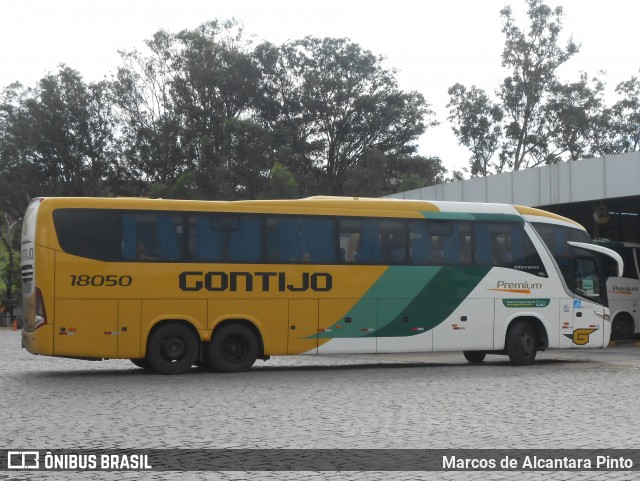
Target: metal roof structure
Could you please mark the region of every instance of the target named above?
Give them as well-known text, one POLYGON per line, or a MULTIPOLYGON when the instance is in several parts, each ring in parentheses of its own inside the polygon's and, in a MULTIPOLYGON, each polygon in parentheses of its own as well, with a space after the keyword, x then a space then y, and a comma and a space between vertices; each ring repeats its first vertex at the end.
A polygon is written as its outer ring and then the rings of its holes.
POLYGON ((567 217, 583 224, 593 237, 605 237, 615 240, 640 242, 640 151, 563 163, 430 186, 388 196, 392 198, 408 199, 502 203, 540 207, 567 217))

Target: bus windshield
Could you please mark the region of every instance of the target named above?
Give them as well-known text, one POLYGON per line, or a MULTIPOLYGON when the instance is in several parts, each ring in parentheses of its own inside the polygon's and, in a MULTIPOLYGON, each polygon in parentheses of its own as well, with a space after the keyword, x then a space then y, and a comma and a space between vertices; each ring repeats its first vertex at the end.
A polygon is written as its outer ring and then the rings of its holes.
POLYGON ((547 245, 557 264, 568 288, 573 293, 602 305, 607 305, 606 289, 600 261, 597 255, 592 252, 572 246, 568 242, 577 242, 587 244, 592 244, 591 239, 585 231, 575 228, 555 224, 536 222, 532 224, 547 245))

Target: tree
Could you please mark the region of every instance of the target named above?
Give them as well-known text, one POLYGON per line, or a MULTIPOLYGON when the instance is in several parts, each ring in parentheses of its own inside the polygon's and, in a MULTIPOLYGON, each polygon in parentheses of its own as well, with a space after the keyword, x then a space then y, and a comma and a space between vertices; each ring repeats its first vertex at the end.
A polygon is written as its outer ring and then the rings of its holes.
POLYGON ((389 159, 387 170, 387 174, 388 184, 386 193, 393 193, 415 189, 420 187, 443 183, 445 182, 445 175, 447 171, 439 157, 407 156, 400 156, 389 159))
POLYGON ((308 169, 316 169, 323 181, 318 184, 334 194, 343 194, 347 177, 354 167, 372 150, 378 150, 384 154, 407 155, 416 151, 415 141, 435 121, 427 119, 433 114, 421 94, 399 91, 393 72, 382 67, 382 59, 345 39, 307 37, 302 40, 286 44, 277 49, 271 45, 264 45, 257 49, 260 64, 264 66, 262 82, 262 105, 269 106, 257 115, 292 144, 308 169))
POLYGON ((5 299, 16 299, 16 293, 20 288, 20 263, 16 261, 15 252, 19 252, 20 246, 20 228, 15 228, 20 226, 20 219, 13 220, 5 212, 3 221, 0 225, 0 247, 3 247, 0 251, 0 275, 5 285, 5 299))
POLYGON ((492 102, 484 91, 473 86, 468 90, 462 85, 458 83, 448 89, 450 100, 447 106, 450 113, 448 120, 453 124, 452 128, 460 143, 471 151, 470 168, 472 177, 479 176, 486 176, 490 173, 490 169, 499 171, 500 167, 491 161, 500 145, 501 135, 501 122, 503 115, 500 106, 492 102))
POLYGON ((553 87, 545 108, 545 116, 546 120, 545 137, 549 140, 545 160, 547 164, 563 161, 564 154, 568 154, 568 160, 575 161, 588 155, 593 137, 599 134, 596 127, 600 122, 604 106, 603 94, 605 86, 603 82, 597 78, 589 79, 586 73, 582 73, 578 82, 563 84, 558 82, 553 87))
POLYGON ((257 91, 259 72, 252 57, 250 42, 244 40, 243 28, 234 19, 223 22, 208 22, 193 30, 184 30, 176 36, 180 49, 174 63, 177 73, 173 86, 176 110, 184 126, 184 143, 199 175, 207 186, 200 192, 210 198, 244 198, 257 195, 260 182, 265 180, 269 167, 263 162, 265 142, 265 136, 260 127, 249 122, 250 110, 257 91))
POLYGON ((119 185, 117 162, 117 150, 114 140, 111 107, 104 83, 85 84, 79 73, 62 65, 58 73, 48 75, 41 79, 36 87, 24 89, 19 83, 10 86, 3 92, 0 110, 0 207, 14 218, 21 217, 30 198, 37 196, 96 196, 109 193, 111 188, 119 185))
POLYGON ((120 53, 123 62, 111 84, 111 92, 114 103, 117 107, 117 117, 123 160, 126 170, 144 183, 156 183, 172 185, 183 171, 191 167, 183 145, 181 122, 175 111, 175 106, 171 90, 173 80, 176 75, 174 68, 175 48, 175 35, 160 29, 145 43, 150 53, 147 56, 136 50, 120 53))
POLYGON ((610 107, 603 108, 595 120, 590 139, 590 155, 598 156, 618 154, 640 150, 640 80, 634 75, 630 80, 622 82, 616 87, 615 92, 623 97, 610 107))
POLYGON ((630 80, 621 83, 617 86, 616 93, 624 97, 612 107, 615 122, 616 132, 619 138, 618 144, 619 148, 622 152, 636 151, 640 149, 640 79, 634 75, 630 80))
POLYGON ((563 8, 559 7, 552 10, 540 0, 526 0, 530 23, 528 31, 523 31, 517 26, 510 7, 505 7, 501 12, 503 23, 502 31, 505 35, 506 39, 502 57, 502 65, 511 70, 511 75, 505 78, 498 92, 507 123, 505 134, 506 140, 501 153, 501 162, 515 170, 541 164, 547 159, 546 150, 550 139, 545 134, 547 121, 545 105, 550 93, 557 83, 557 69, 579 51, 579 47, 570 39, 563 49, 557 44, 562 27, 563 8))
POLYGON ((286 168, 283 164, 276 162, 270 172, 268 180, 261 194, 261 198, 268 199, 279 199, 294 198, 298 197, 298 183, 295 177, 286 168))

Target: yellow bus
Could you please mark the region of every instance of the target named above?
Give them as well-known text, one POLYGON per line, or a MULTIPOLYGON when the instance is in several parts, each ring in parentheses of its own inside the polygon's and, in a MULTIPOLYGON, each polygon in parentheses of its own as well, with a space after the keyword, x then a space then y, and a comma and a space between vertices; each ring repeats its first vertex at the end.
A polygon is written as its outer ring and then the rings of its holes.
POLYGON ((574 347, 601 348, 607 346, 611 333, 601 253, 622 261, 613 251, 591 244, 583 228, 567 219, 539 210, 511 205, 321 197, 297 200, 216 202, 117 198, 34 198, 24 215, 22 236, 23 346, 33 354, 89 359, 126 358, 141 367, 168 374, 183 373, 196 364, 225 372, 246 371, 256 360, 278 355, 462 351, 469 362, 482 362, 487 354, 505 354, 517 365, 530 364, 541 349, 574 347), (531 223, 535 222, 585 233, 578 241, 569 240, 566 257, 555 259, 531 223))

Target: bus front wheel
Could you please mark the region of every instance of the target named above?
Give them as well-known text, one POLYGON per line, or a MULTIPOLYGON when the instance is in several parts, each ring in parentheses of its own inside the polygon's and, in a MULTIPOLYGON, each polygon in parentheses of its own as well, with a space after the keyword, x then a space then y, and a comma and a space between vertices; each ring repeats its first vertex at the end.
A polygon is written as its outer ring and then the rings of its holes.
POLYGON ((198 353, 198 339, 194 331, 182 323, 171 322, 160 326, 154 330, 149 339, 147 360, 151 368, 163 374, 180 374, 185 372, 190 369, 196 360, 198 353))
POLYGON ((624 340, 628 339, 632 336, 634 329, 634 323, 632 318, 628 314, 622 313, 616 316, 612 324, 612 329, 611 338, 614 340, 624 340))
POLYGON ((534 328, 528 321, 518 321, 508 329, 506 340, 506 350, 511 361, 516 365, 527 365, 533 363, 536 357, 538 344, 534 328))
POLYGON ((238 372, 248 370, 255 362, 257 358, 259 348, 258 341, 252 331, 247 327, 241 324, 230 324, 222 327, 219 331, 215 333, 205 352, 206 363, 215 370, 222 372, 238 372))

